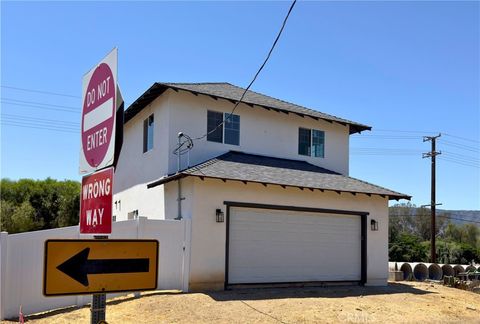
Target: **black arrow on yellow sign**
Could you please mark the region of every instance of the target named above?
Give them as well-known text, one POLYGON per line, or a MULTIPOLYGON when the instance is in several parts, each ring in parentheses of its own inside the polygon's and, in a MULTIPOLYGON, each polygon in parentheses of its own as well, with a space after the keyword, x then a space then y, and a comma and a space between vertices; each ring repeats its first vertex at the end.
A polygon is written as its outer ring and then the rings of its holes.
POLYGON ((86 248, 81 251, 61 264, 56 268, 59 270, 86 287, 89 285, 88 279, 88 275, 93 274, 133 273, 149 272, 149 258, 127 259, 87 259, 91 248, 86 248))

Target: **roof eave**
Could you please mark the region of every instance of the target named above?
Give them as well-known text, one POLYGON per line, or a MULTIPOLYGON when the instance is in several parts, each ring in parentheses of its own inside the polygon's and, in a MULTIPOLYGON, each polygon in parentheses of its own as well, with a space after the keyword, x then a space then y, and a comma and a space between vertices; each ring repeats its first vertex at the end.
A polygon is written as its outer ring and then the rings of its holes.
POLYGON ((265 186, 270 185, 280 186, 284 188, 289 187, 298 188, 302 190, 306 189, 311 190, 327 191, 339 193, 349 193, 353 195, 360 194, 364 194, 369 196, 374 195, 380 196, 386 198, 388 197, 388 200, 397 200, 403 199, 410 200, 411 196, 400 194, 375 193, 371 192, 351 191, 333 189, 329 188, 325 188, 304 186, 299 186, 288 184, 273 183, 257 181, 237 179, 216 177, 204 175, 199 175, 181 172, 173 175, 162 178, 151 183, 147 184, 147 188, 150 189, 155 187, 161 185, 183 178, 190 176, 201 178, 203 181, 205 178, 225 181, 234 181, 246 183, 254 183, 261 184, 265 186))
MULTIPOLYGON (((130 120, 165 91, 170 88, 177 92, 182 91, 190 92, 196 96, 200 94, 211 97, 215 100, 221 99, 229 101, 236 105, 237 101, 230 98, 198 92, 174 86, 174 85, 155 82, 152 86, 148 89, 127 108, 125 112, 125 124, 130 120)), ((246 101, 241 102, 253 107, 255 105, 268 110, 272 110, 283 113, 307 116, 316 120, 324 120, 331 123, 333 122, 349 126, 349 134, 361 133, 362 131, 371 130, 372 127, 356 123, 349 123, 327 118, 310 115, 309 114, 293 112, 288 110, 258 104, 246 101)))
POLYGON ((147 184, 147 189, 150 189, 160 185, 162 185, 172 181, 186 177, 189 175, 182 173, 177 173, 172 175, 163 177, 153 182, 147 184))

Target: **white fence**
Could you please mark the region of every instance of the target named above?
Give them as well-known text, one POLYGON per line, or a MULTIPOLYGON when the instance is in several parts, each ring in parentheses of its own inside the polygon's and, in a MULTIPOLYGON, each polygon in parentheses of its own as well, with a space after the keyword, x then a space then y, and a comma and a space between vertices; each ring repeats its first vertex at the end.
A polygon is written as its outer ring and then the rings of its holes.
MULTIPOLYGON (((43 275, 44 243, 46 239, 68 239, 91 238, 91 235, 80 235, 78 226, 15 234, 0 233, 0 320, 17 317, 20 305, 24 314, 30 314, 70 306, 81 306, 91 302, 91 296, 87 295, 81 296, 48 297, 42 295, 43 275)), ((174 289, 188 291, 190 232, 191 221, 187 220, 151 220, 141 217, 139 219, 113 223, 111 239, 157 239, 160 245, 159 252, 159 268, 157 282, 157 289, 174 289)))

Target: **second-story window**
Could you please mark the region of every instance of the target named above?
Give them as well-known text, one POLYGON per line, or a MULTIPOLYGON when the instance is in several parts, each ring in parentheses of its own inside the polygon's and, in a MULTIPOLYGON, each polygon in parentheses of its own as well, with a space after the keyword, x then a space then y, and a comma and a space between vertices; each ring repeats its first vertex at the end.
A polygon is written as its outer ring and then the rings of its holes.
POLYGON ((225 140, 224 140, 226 144, 239 145, 240 125, 240 117, 241 116, 228 113, 225 113, 224 116, 225 123, 224 126, 225 140))
POLYGON ((313 129, 299 128, 298 147, 298 154, 303 155, 317 157, 324 157, 325 152, 325 135, 324 131, 317 130, 313 129))
POLYGON ((144 120, 143 139, 143 151, 144 153, 152 149, 153 149, 154 129, 154 116, 153 114, 148 117, 148 118, 144 120))
POLYGON ((207 140, 209 141, 221 143, 223 142, 223 127, 219 126, 223 121, 223 113, 219 112, 212 111, 208 111, 207 114, 207 133, 208 131, 207 140))
POLYGON ((240 135, 240 116, 228 113, 217 112, 208 110, 207 115, 207 133, 208 131, 207 140, 209 141, 228 144, 235 145, 239 145, 240 135))

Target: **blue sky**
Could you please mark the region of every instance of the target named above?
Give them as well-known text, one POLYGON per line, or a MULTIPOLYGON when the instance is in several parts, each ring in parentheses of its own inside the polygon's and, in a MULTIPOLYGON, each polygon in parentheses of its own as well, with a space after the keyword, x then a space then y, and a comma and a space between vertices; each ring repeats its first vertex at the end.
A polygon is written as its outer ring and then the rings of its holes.
MULTIPOLYGON (((438 158, 437 179, 437 200, 447 209, 480 209, 480 42, 480 2, 309 2, 299 1, 273 55, 252 89, 284 100, 373 126, 373 131, 351 137, 350 175, 414 196, 412 202, 419 205, 430 203, 430 162, 421 155, 430 149, 430 144, 422 142, 422 136, 444 132, 436 147, 444 153, 438 158)), ((81 77, 114 47, 119 49, 119 81, 127 107, 155 81, 182 82, 225 81, 241 86, 247 85, 266 55, 290 4, 285 2, 1 2, 1 178, 48 178, 80 180, 78 169, 81 77), (12 88, 43 91, 69 96, 64 96, 21 90, 12 88)))

